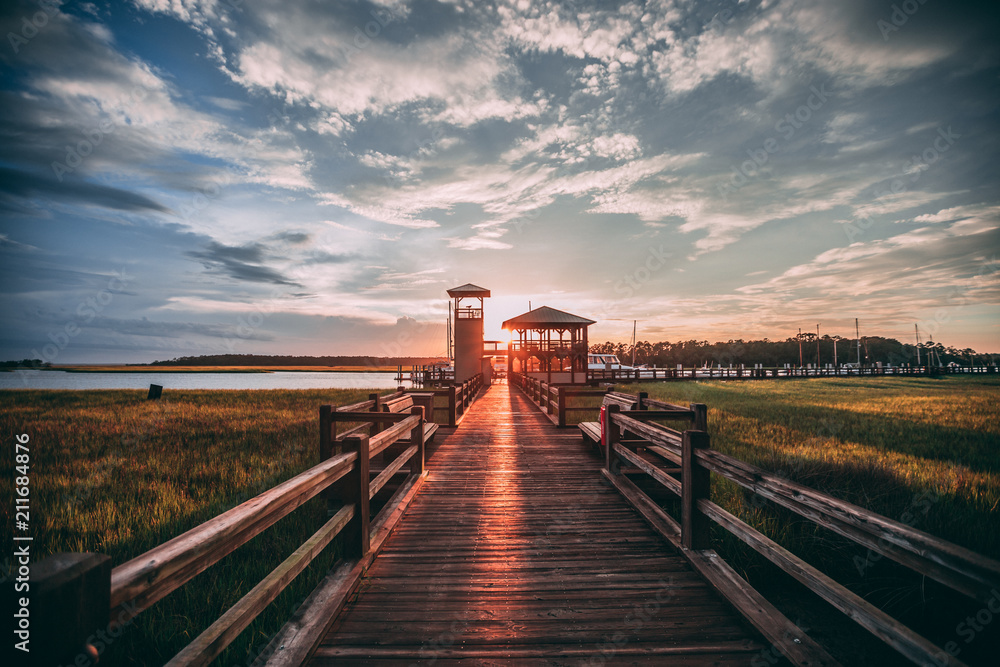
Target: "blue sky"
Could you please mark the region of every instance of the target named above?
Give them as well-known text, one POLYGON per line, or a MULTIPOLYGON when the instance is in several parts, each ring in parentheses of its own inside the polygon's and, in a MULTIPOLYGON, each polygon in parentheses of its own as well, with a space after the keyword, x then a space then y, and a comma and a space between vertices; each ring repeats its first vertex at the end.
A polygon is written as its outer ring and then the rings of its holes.
POLYGON ((210 353, 443 354, 448 288, 469 282, 488 287, 487 334, 531 305, 547 305, 595 319, 591 340, 627 340, 637 319, 640 340, 787 338, 802 329, 851 337, 856 316, 864 333, 912 340, 914 327, 944 344, 1000 352, 1000 218, 998 124, 1000 117, 1000 13, 993 2, 901 2, 474 2, 470 1, 282 2, 275 0, 135 0, 111 3, 7 2, 0 11, 3 138, 0 148, 0 358, 40 357, 53 362, 134 362, 210 353))

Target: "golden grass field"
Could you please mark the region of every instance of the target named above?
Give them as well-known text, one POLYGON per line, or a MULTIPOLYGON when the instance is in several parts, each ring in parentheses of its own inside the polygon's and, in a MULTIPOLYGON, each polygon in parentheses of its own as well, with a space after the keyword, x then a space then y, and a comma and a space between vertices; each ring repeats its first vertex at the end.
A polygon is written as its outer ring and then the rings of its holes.
POLYGON ((145 372, 168 373, 253 373, 287 371, 294 372, 393 372, 397 371, 397 366, 382 365, 376 366, 359 365, 349 366, 315 366, 307 365, 295 366, 204 366, 125 365, 56 365, 50 369, 71 372, 109 372, 134 373, 145 372))
MULTIPOLYGON (((1000 561, 1000 377, 949 377, 939 378, 842 378, 732 382, 712 381, 630 385, 621 389, 629 392, 646 391, 652 397, 680 404, 707 403, 711 446, 730 455, 1000 561)), ((792 513, 772 506, 727 480, 712 475, 712 500, 865 598, 941 645, 957 640, 967 665, 992 665, 1000 645, 1000 632, 983 634, 968 647, 954 629, 970 614, 974 616, 983 604, 966 599, 792 513)), ((762 591, 786 602, 783 610, 790 618, 807 617, 825 605, 736 538, 714 526, 713 539, 720 554, 762 591)), ((904 660, 836 613, 824 621, 810 624, 829 646, 855 645, 850 664, 904 664, 904 660)))
MULTIPOLYGON (((372 390, 167 391, 160 401, 145 401, 145 390, 78 391, 0 390, 0 424, 9 443, 18 432, 31 437, 32 531, 36 558, 55 551, 96 551, 109 554, 115 566, 304 470, 318 461, 317 406, 365 400, 372 390)), ((623 388, 677 403, 707 402, 712 447, 896 519, 913 509, 915 498, 934 496, 928 510, 916 516, 914 527, 1000 559, 1000 423, 997 418, 1000 383, 996 378, 843 378, 738 382, 646 383, 623 388)), ((323 522, 326 508, 314 500, 141 615, 103 658, 101 664, 162 664, 255 585, 323 522)), ((877 560, 806 522, 757 502, 727 480, 713 479, 712 499, 857 591, 907 613, 927 607, 925 584, 900 578, 893 563, 877 560)), ((333 548, 304 573, 222 656, 217 664, 244 665, 253 658, 335 560, 333 548)), ((716 533, 719 549, 736 568, 766 582, 771 575, 762 559, 733 539, 716 533)), ((12 456, 3 457, 0 485, 8 498, 14 473, 12 456)), ((13 533, 12 516, 5 515, 5 531, 13 533)), ((0 557, 5 573, 12 564, 0 557)))
MULTIPOLYGON (((31 523, 35 559, 57 551, 93 551, 107 553, 116 566, 305 470, 318 462, 318 406, 324 403, 345 404, 366 399, 371 390, 168 391, 160 401, 145 401, 146 390, 74 391, 0 390, 0 423, 9 442, 17 432, 30 435, 32 504, 31 523)), ((139 616, 101 659, 101 665, 163 664, 289 555, 325 521, 326 509, 321 500, 313 500, 139 616)), ((241 636, 217 663, 242 665, 254 657, 333 564, 336 548, 320 557, 241 636)), ((12 496, 13 456, 4 456, 0 481, 5 499, 12 496)), ((13 516, 4 515, 5 534, 13 533, 13 516)), ((0 557, 5 574, 13 563, 0 557)))

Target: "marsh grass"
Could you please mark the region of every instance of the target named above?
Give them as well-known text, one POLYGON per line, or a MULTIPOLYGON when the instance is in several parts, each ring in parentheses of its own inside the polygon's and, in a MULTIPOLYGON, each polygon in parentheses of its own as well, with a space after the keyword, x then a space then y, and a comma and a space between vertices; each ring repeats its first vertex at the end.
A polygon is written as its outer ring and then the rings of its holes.
MULTIPOLYGON (((145 391, 0 391, 0 422, 8 444, 18 432, 31 436, 32 531, 36 558, 59 551, 106 552, 116 566, 318 463, 318 405, 341 405, 366 399, 371 390, 350 390, 168 391, 160 401, 145 401, 145 391)), ((706 402, 713 448, 900 521, 909 513, 913 527, 1000 559, 1000 532, 996 528, 1000 488, 1000 431, 996 405, 1000 382, 994 378, 838 378, 782 381, 645 383, 620 388, 676 403, 706 402)), ((102 658, 102 665, 163 664, 282 561, 325 521, 325 508, 318 499, 301 508, 139 616, 102 658)), ((886 559, 872 559, 865 551, 799 517, 754 498, 730 482, 712 476, 714 501, 851 588, 902 617, 928 615, 928 606, 936 605, 946 642, 957 607, 886 559)), ((339 556, 336 542, 273 603, 215 664, 248 665, 339 556)), ((769 563, 726 533, 713 533, 719 552, 757 586, 783 598, 790 589, 769 563)), ((0 488, 10 498, 13 462, 11 454, 2 457, 0 488)), ((572 404, 594 407, 594 413, 570 413, 570 423, 595 418, 600 399, 580 398, 572 404)), ((13 517, 4 512, 5 531, 13 533, 13 517)))
MULTIPOLYGON (((708 381, 624 385, 618 389, 631 393, 646 391, 650 397, 685 405, 694 402, 707 404, 712 448, 993 558, 1000 559, 1000 531, 997 527, 1000 504, 1000 422, 997 418, 1000 378, 946 378, 842 378, 738 382, 708 381)), ((955 625, 979 607, 933 583, 792 513, 761 500, 728 480, 713 474, 711 494, 716 503, 864 597, 942 643, 955 639, 955 625)), ((727 532, 714 527, 713 540, 721 554, 756 586, 783 595, 792 585, 768 562, 727 532)), ((976 665, 972 651, 987 653, 987 641, 979 641, 961 657, 976 665)))
MULTIPOLYGON (((324 403, 345 404, 366 399, 371 390, 169 391, 158 401, 145 401, 145 391, 0 391, 0 422, 6 442, 12 443, 14 434, 27 433, 31 439, 32 532, 36 560, 59 551, 91 551, 109 554, 113 565, 120 564, 303 471, 318 462, 318 406, 324 403)), ((101 665, 163 664, 278 565, 325 521, 326 509, 321 499, 314 499, 140 615, 102 657, 101 665)), ((240 637, 215 664, 248 665, 332 565, 340 548, 335 542, 240 637)), ((9 453, 2 458, 3 497, 12 497, 13 459, 9 453)), ((5 510, 4 523, 8 535, 13 533, 13 519, 5 510)))

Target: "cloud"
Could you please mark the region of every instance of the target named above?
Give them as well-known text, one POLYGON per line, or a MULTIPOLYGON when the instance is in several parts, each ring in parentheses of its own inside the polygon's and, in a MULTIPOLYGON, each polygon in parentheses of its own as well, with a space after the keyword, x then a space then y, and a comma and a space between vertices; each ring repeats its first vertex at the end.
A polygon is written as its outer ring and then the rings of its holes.
POLYGON ((208 271, 229 276, 237 280, 243 281, 300 286, 300 284, 288 279, 276 270, 263 265, 266 255, 264 246, 258 243, 253 243, 242 246, 228 246, 212 241, 203 250, 185 252, 187 256, 200 261, 208 271))
POLYGON ((149 197, 136 192, 80 181, 74 179, 61 182, 52 177, 14 169, 0 167, 0 192, 9 197, 28 199, 39 196, 80 202, 122 211, 148 211, 166 213, 171 210, 149 197))

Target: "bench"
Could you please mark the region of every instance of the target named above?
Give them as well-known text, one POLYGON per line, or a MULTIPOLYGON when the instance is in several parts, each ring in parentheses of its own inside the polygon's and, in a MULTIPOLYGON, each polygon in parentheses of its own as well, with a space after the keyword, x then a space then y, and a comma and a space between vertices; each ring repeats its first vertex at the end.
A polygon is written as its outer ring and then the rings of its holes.
POLYGON ((425 444, 432 441, 439 425, 431 421, 434 394, 407 394, 403 396, 383 402, 381 406, 382 412, 393 413, 409 413, 416 404, 423 408, 424 412, 423 440, 425 444))
MULTIPOLYGON (((602 407, 606 407, 609 405, 618 405, 622 411, 627 411, 641 409, 641 405, 644 395, 635 396, 618 392, 607 392, 604 396, 602 402, 602 407)), ((600 422, 597 421, 593 422, 582 422, 578 424, 584 442, 591 442, 600 447, 602 442, 600 422)))

